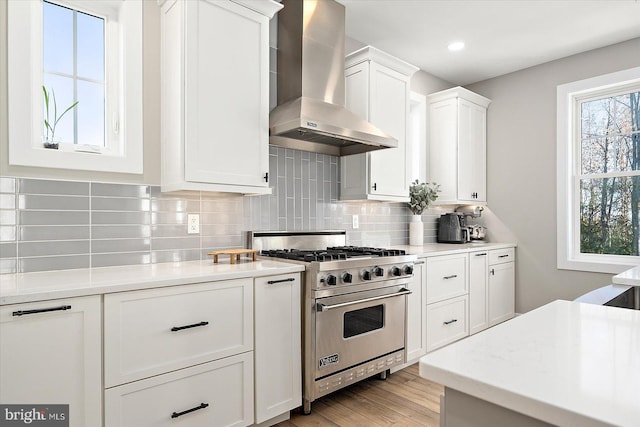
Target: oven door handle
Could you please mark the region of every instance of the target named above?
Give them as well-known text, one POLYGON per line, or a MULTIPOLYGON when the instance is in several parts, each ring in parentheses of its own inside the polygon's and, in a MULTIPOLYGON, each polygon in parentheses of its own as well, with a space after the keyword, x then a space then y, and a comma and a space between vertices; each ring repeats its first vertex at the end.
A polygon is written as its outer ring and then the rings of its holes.
POLYGON ((331 305, 327 305, 320 303, 317 304, 317 311, 324 312, 329 310, 343 307, 356 304, 369 302, 377 300, 400 296, 404 295, 408 295, 412 293, 412 291, 404 288, 396 293, 367 298, 341 303, 331 305))

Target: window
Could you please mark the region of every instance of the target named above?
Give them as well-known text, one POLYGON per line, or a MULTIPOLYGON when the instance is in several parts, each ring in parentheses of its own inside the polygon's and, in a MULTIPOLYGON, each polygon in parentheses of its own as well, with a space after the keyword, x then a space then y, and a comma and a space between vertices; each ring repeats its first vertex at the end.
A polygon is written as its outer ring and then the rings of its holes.
POLYGON ((562 268, 611 273, 618 273, 640 262, 640 68, 625 71, 558 86, 558 267, 562 268))
MULTIPOLYGON (((45 88, 54 96, 58 114, 62 114, 65 109, 77 102, 77 106, 64 115, 56 127, 56 133, 61 143, 84 144, 102 148, 106 146, 105 129, 105 18, 86 13, 46 1, 43 4, 43 80, 45 88)), ((45 113, 45 118, 50 122, 55 119, 51 117, 47 118, 45 113)))
POLYGON ((60 0, 8 1, 9 163, 15 165, 132 173, 142 173, 142 0, 110 0, 96 1, 60 0), (54 110, 53 99, 54 94, 58 116, 77 101, 77 106, 68 111, 56 125, 55 134, 60 149, 45 149, 42 141, 47 132, 43 85, 49 93, 50 126, 54 110))

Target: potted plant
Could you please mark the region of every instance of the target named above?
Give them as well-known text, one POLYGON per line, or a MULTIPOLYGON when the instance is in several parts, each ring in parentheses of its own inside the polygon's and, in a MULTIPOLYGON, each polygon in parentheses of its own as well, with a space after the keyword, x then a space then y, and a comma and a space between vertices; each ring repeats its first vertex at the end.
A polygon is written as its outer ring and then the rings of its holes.
POLYGON ((58 116, 57 105, 54 91, 51 88, 51 93, 50 95, 45 86, 42 86, 45 106, 45 114, 44 122, 46 133, 43 137, 43 144, 45 148, 55 149, 59 149, 59 140, 55 140, 55 131, 58 123, 66 113, 78 105, 78 101, 74 102, 59 115, 58 116), (50 114, 50 101, 52 101, 53 113, 53 121, 51 121, 50 114))
POLYGON ((409 208, 413 214, 410 224, 409 233, 410 231, 410 245, 423 245, 423 232, 424 228, 421 219, 421 214, 438 198, 439 185, 435 183, 420 183, 416 179, 410 186, 409 193, 410 197, 409 208))

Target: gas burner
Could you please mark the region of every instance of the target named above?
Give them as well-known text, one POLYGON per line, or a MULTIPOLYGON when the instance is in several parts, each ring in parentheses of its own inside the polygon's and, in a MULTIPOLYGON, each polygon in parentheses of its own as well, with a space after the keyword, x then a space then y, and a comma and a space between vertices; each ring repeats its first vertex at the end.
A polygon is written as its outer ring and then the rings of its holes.
POLYGON ((398 249, 375 248, 371 247, 347 246, 339 246, 337 247, 329 247, 328 250, 334 250, 346 252, 350 257, 357 256, 392 256, 405 255, 406 253, 404 250, 398 249))
POLYGON ((282 249, 278 250, 262 250, 260 255, 306 262, 319 261, 319 262, 324 261, 345 260, 349 257, 344 251, 332 250, 329 249, 325 250, 312 250, 290 249, 282 249))

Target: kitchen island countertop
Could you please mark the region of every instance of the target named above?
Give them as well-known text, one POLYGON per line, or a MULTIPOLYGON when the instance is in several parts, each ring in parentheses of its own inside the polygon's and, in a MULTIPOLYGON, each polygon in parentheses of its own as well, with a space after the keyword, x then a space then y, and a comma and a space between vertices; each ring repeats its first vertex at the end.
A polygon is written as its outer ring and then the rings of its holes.
POLYGON ((230 264, 228 259, 216 264, 209 260, 108 267, 23 273, 0 275, 0 305, 82 296, 186 284, 284 274, 304 271, 305 266, 269 260, 259 260, 255 262, 246 259, 236 264, 230 264))
POLYGON ((637 426, 640 418, 640 311, 558 300, 544 306, 429 354, 420 359, 420 375, 454 390, 548 423, 561 426, 637 426))
POLYGON ((640 266, 636 266, 617 275, 612 278, 612 283, 617 284, 627 285, 631 286, 640 287, 640 266))

